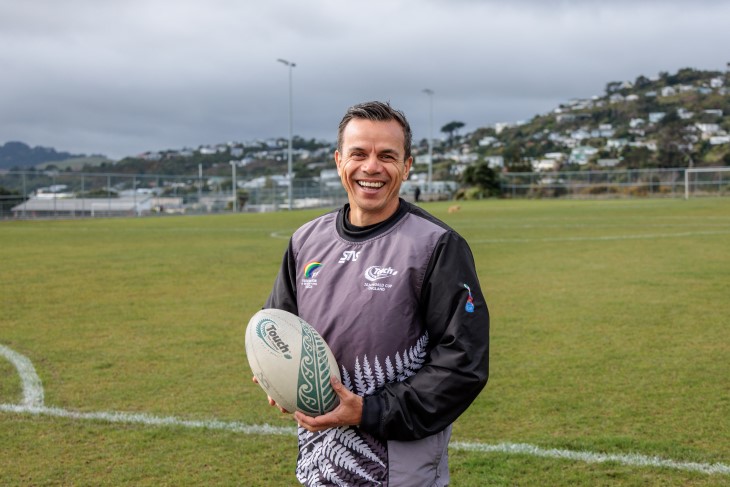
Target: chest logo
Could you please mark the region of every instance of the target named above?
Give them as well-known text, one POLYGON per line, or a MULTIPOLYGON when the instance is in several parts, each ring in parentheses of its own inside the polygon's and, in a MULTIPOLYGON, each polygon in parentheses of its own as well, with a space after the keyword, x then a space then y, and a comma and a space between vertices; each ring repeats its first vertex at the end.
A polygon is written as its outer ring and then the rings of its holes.
POLYGON ((360 251, 344 251, 341 258, 339 259, 338 263, 341 264, 352 261, 353 262, 357 261, 360 255, 360 251))
POLYGON ((307 263, 304 268, 303 273, 303 278, 301 281, 301 285, 306 289, 311 289, 317 285, 317 277, 321 271, 322 263, 318 261, 314 260, 307 263))
POLYGON ((393 284, 385 282, 381 282, 385 279, 395 276, 399 273, 391 267, 371 266, 366 269, 364 276, 368 282, 364 282, 364 287, 370 291, 384 292, 393 287, 393 284))
POLYGON ((397 275, 398 272, 391 267, 370 266, 365 272, 365 278, 370 281, 373 282, 397 275))

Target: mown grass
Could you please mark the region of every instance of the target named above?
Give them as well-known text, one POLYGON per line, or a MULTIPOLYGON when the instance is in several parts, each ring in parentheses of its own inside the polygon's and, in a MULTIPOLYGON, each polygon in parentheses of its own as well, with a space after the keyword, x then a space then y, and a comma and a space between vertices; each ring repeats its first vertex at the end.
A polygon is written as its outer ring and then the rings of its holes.
MULTIPOLYGON (((730 254, 730 199, 694 200, 534 201, 493 201, 462 203, 460 213, 447 214, 445 202, 424 205, 469 240, 492 315, 491 383, 455 426, 454 437, 458 441, 531 443, 542 447, 617 453, 637 453, 682 461, 730 464, 730 360, 730 254)), ((292 421, 269 408, 250 375, 244 354, 243 334, 248 318, 265 302, 291 231, 320 211, 275 214, 2 223, 1 227, 0 343, 31 359, 44 384, 46 405, 77 411, 121 411, 193 419, 214 419, 291 427, 292 421)), ((152 427, 0 413, 3 453, 0 457, 0 485, 292 485, 296 450, 294 437, 253 436, 221 431, 152 427)), ((452 451, 453 485, 724 485, 729 477, 655 468, 597 464, 514 455, 452 451)), ((0 360, 0 403, 18 403, 20 383, 11 365, 0 360)))

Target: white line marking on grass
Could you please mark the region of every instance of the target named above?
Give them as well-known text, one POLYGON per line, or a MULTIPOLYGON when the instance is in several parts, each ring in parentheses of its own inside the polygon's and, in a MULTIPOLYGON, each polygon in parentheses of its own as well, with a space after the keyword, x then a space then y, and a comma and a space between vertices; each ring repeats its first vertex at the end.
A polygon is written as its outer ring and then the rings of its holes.
POLYGON ((44 404, 44 392, 41 380, 37 374, 31 361, 26 357, 1 344, 0 345, 0 354, 13 364, 17 370, 21 380, 23 396, 22 405, 26 407, 42 407, 44 404))
POLYGON ((652 456, 647 456, 639 454, 618 454, 600 453, 559 449, 545 449, 529 444, 502 443, 493 445, 474 443, 452 442, 450 448, 457 450, 493 453, 520 454, 541 457, 579 461, 590 463, 603 463, 612 462, 630 466, 666 468, 678 470, 699 472, 706 474, 717 474, 730 475, 730 465, 719 463, 711 464, 692 462, 683 462, 652 456))
POLYGON ((136 424, 159 427, 174 426, 195 429, 223 430, 233 432, 247 434, 270 435, 296 435, 296 430, 291 427, 279 427, 266 424, 260 425, 248 425, 244 423, 215 420, 186 420, 169 416, 161 417, 140 413, 108 412, 86 412, 70 411, 58 408, 42 407, 29 407, 20 405, 0 404, 0 411, 13 413, 48 416, 80 420, 93 420, 114 423, 136 424))
MULTIPOLYGON (((79 412, 43 406, 44 396, 42 384, 30 360, 24 356, 0 344, 0 353, 16 367, 21 378, 23 390, 23 404, 0 404, 0 412, 64 418, 78 420, 90 420, 114 423, 135 424, 157 427, 181 427, 195 429, 219 430, 252 435, 280 435, 295 436, 297 430, 293 427, 282 427, 265 424, 261 425, 249 425, 244 423, 215 420, 186 420, 170 416, 161 417, 140 413, 108 412, 79 412)), ((730 475, 730 466, 721 463, 709 464, 690 462, 682 462, 637 454, 610 454, 554 449, 545 449, 529 444, 502 443, 493 445, 479 443, 453 442, 448 446, 454 450, 490 453, 517 454, 595 463, 613 462, 634 467, 654 467, 713 474, 730 475)))

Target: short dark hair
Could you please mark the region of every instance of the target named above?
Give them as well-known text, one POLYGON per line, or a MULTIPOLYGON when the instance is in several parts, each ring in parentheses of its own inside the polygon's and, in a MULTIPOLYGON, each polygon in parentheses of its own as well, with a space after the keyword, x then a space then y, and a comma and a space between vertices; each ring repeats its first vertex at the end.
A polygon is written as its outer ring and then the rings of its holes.
POLYGON ((404 113, 391 107, 387 102, 372 101, 358 104, 349 108, 339 124, 337 144, 337 150, 342 153, 343 134, 346 126, 353 118, 385 122, 393 120, 397 121, 403 129, 404 137, 405 161, 411 157, 412 149, 412 134, 410 126, 404 113))

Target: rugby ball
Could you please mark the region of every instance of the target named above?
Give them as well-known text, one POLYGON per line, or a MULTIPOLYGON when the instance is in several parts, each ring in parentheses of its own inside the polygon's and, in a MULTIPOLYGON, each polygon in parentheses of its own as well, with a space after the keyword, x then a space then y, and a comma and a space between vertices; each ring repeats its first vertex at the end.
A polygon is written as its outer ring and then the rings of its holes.
POLYGON ((263 309, 253 315, 247 326, 245 338, 245 348, 250 367, 259 384, 270 397, 281 407, 290 412, 299 411, 311 416, 321 415, 335 408, 338 403, 338 398, 329 380, 333 376, 339 380, 340 376, 337 363, 326 342, 312 326, 294 314, 279 309, 263 309))

